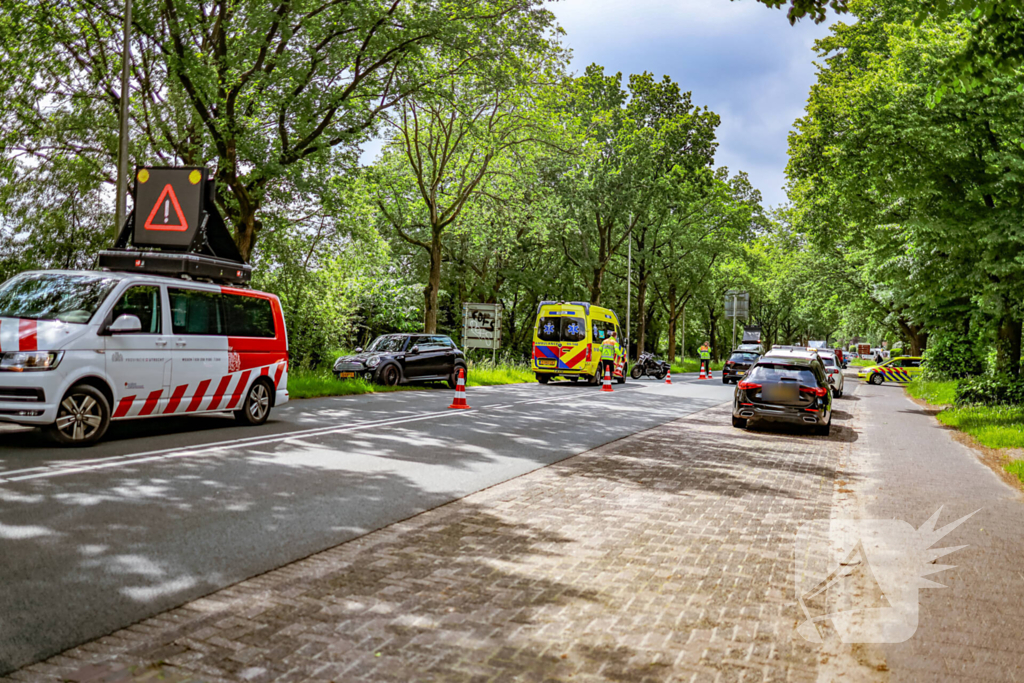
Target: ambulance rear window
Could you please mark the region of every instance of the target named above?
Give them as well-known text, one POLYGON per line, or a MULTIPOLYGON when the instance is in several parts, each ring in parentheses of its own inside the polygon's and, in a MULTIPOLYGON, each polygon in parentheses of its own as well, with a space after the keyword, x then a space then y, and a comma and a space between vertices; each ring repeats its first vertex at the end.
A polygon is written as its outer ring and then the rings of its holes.
POLYGON ((586 324, 584 318, 569 316, 541 316, 538 321, 537 335, 540 340, 550 342, 576 342, 583 341, 586 337, 586 324))

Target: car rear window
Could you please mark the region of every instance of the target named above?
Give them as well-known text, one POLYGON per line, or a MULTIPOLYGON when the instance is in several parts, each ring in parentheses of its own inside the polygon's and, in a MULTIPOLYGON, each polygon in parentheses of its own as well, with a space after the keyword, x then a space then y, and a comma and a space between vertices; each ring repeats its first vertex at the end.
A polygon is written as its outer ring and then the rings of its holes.
POLYGON ((821 357, 820 359, 822 363, 825 367, 835 367, 836 364, 833 358, 829 357, 821 357))
POLYGON ((805 385, 816 386, 818 382, 814 373, 809 367, 778 363, 763 363, 755 366, 746 377, 747 381, 768 381, 795 380, 805 385))
POLYGON ((540 341, 555 342, 578 342, 586 339, 586 323, 582 317, 568 316, 541 316, 538 320, 537 334, 540 341))

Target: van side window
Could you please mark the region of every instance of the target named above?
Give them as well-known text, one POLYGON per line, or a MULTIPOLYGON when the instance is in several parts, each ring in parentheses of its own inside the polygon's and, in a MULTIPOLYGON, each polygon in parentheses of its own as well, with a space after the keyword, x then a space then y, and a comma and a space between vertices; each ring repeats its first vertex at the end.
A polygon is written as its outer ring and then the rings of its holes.
POLYGON ((160 304, 160 289, 156 286, 131 286, 121 297, 112 310, 111 321, 115 321, 122 315, 133 315, 139 318, 141 325, 141 334, 161 334, 162 328, 162 320, 160 304))
POLYGON ((173 334, 184 335, 225 335, 220 308, 221 293, 184 289, 169 288, 168 292, 170 301, 173 334))
POLYGON ((221 298, 223 309, 223 317, 226 327, 227 336, 272 338, 276 336, 271 302, 267 299, 241 295, 223 294, 221 298))

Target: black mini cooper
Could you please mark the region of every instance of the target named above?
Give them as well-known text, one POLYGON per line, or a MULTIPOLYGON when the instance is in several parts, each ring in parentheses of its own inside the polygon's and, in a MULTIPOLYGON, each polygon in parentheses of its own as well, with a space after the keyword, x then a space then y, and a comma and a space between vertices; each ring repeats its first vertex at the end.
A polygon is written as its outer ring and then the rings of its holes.
POLYGON ((467 366, 464 353, 460 351, 449 337, 442 335, 410 334, 390 334, 377 337, 365 350, 357 348, 354 355, 341 357, 335 362, 333 373, 340 379, 359 377, 381 384, 389 386, 414 382, 444 380, 454 389, 457 381, 459 369, 466 370, 467 366))

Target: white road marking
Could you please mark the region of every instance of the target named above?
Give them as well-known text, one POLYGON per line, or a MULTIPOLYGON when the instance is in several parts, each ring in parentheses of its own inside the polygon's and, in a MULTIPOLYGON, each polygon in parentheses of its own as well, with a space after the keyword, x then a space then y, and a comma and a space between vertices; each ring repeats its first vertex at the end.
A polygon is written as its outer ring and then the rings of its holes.
MULTIPOLYGON (((210 454, 246 446, 256 446, 287 441, 297 438, 345 433, 376 427, 384 427, 446 416, 471 415, 474 411, 457 411, 445 410, 387 419, 354 423, 349 425, 306 429, 275 435, 241 438, 189 447, 164 449, 134 454, 10 471, 0 474, 0 484, 23 481, 139 464, 161 460, 210 454)), ((601 398, 601 393, 583 390, 575 392, 521 400, 508 404, 502 404, 475 409, 476 411, 507 408, 512 406, 557 401, 561 402, 578 398, 601 398)))

